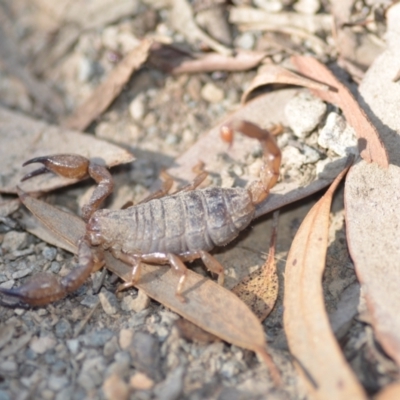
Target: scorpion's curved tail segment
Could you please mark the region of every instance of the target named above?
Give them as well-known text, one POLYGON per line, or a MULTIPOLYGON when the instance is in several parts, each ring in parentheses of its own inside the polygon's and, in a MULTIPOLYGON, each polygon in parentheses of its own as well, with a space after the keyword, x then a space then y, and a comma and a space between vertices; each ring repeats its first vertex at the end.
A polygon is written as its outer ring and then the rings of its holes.
POLYGON ((92 214, 97 210, 105 199, 113 190, 113 181, 111 176, 106 167, 95 163, 91 163, 88 159, 82 156, 71 154, 57 154, 59 155, 46 156, 34 158, 24 163, 23 166, 34 163, 42 163, 44 166, 29 173, 22 178, 23 181, 44 173, 52 172, 62 177, 76 179, 80 180, 89 176, 93 178, 98 185, 94 191, 89 201, 82 209, 82 218, 87 222, 92 214))
POLYGON ((20 306, 41 306, 62 299, 70 293, 78 289, 86 281, 93 269, 94 265, 94 260, 91 249, 86 241, 82 240, 79 245, 78 254, 80 265, 64 277, 59 280, 52 274, 44 273, 37 274, 29 281, 25 284, 15 289, 8 289, 0 288, 0 304, 11 307, 20 306))
POLYGON ((224 140, 230 143, 233 141, 233 131, 238 131, 247 136, 259 140, 263 149, 263 156, 264 164, 260 173, 260 180, 251 183, 248 189, 254 204, 257 204, 263 201, 268 195, 270 190, 276 183, 279 177, 279 172, 281 161, 281 152, 272 133, 268 130, 262 129, 258 126, 248 121, 242 121, 244 120, 232 122, 221 128, 221 135, 224 140))

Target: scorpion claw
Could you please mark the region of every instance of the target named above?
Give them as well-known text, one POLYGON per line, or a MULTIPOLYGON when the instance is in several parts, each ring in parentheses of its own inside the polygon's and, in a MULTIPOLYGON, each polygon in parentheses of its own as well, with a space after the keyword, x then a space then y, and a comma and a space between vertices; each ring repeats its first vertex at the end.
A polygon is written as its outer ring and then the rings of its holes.
POLYGON ((24 181, 33 177, 44 173, 51 172, 63 177, 77 179, 81 179, 88 176, 89 160, 83 156, 70 154, 60 154, 57 155, 38 157, 26 161, 23 165, 24 166, 34 163, 42 163, 44 166, 25 175, 21 181, 24 181))

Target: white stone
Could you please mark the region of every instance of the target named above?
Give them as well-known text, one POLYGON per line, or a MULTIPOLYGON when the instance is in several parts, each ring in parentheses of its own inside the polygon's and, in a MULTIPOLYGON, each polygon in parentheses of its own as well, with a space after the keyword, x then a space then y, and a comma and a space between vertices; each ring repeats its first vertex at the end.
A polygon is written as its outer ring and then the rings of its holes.
POLYGON ((327 107, 325 103, 308 92, 301 92, 290 100, 285 107, 285 113, 290 127, 295 135, 300 138, 305 138, 318 126, 326 112, 327 107))
POLYGON ((325 125, 319 132, 318 143, 321 147, 326 148, 334 152, 341 157, 351 154, 357 154, 357 141, 354 129, 348 125, 343 117, 335 112, 331 112, 327 117, 325 125))
POLYGON ((201 91, 201 97, 205 100, 211 103, 217 103, 222 101, 224 97, 224 91, 219 88, 211 82, 207 82, 203 87, 201 91))

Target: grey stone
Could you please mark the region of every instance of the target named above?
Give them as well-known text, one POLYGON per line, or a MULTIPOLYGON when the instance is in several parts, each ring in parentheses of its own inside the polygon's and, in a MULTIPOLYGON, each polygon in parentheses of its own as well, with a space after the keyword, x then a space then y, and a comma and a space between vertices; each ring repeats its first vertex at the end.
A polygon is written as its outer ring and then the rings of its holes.
POLYGON ((5 234, 3 240, 2 246, 2 250, 9 253, 26 247, 28 242, 28 234, 25 232, 10 231, 5 234))

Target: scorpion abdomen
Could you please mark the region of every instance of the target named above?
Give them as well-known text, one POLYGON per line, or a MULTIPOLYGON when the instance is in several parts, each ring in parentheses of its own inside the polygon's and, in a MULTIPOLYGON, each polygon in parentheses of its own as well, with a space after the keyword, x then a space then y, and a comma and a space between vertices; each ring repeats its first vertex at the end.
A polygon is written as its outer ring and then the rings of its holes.
POLYGON ((110 247, 121 250, 125 253, 130 254, 170 253, 179 255, 188 252, 201 250, 208 251, 215 246, 225 245, 236 237, 240 231, 249 225, 254 215, 254 206, 247 190, 240 188, 222 188, 215 187, 184 192, 154 200, 123 210, 114 211, 108 210, 99 210, 94 213, 88 225, 88 232, 95 232, 99 242, 92 244, 102 244, 105 248, 110 247))

